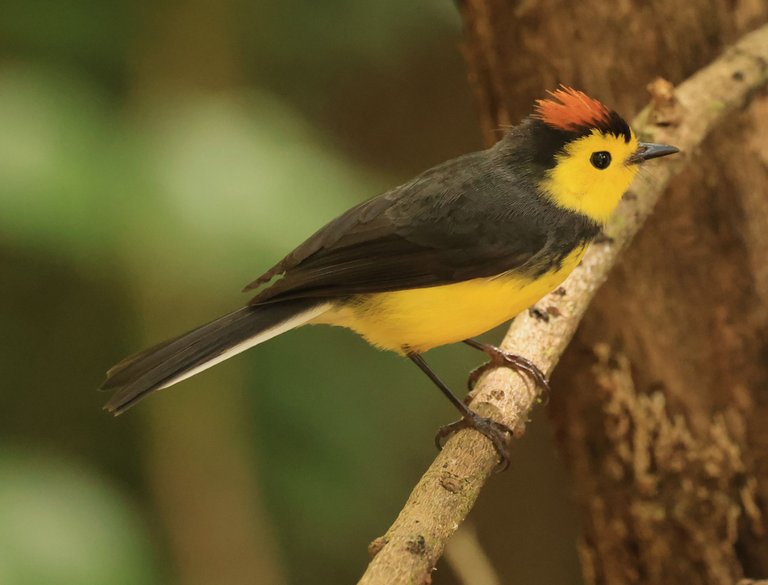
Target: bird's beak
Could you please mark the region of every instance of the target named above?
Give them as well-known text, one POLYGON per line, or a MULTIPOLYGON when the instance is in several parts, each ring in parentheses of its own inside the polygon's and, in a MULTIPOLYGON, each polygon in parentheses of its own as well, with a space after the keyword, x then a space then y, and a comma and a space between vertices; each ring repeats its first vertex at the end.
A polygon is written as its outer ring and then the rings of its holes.
POLYGON ((648 160, 673 154, 679 152, 679 149, 673 146, 661 144, 647 143, 639 143, 638 149, 630 158, 629 162, 635 164, 644 162, 648 160))

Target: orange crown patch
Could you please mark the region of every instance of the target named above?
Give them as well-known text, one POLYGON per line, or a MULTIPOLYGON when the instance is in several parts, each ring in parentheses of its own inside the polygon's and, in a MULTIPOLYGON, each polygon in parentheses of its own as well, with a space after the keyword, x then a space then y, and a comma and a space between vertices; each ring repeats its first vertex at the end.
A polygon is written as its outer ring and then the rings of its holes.
POLYGON ((573 131, 585 127, 597 126, 601 124, 609 123, 611 116, 611 111, 601 103, 582 92, 566 86, 562 85, 558 90, 548 92, 553 99, 543 99, 537 100, 533 117, 542 121, 549 126, 566 131, 573 131))

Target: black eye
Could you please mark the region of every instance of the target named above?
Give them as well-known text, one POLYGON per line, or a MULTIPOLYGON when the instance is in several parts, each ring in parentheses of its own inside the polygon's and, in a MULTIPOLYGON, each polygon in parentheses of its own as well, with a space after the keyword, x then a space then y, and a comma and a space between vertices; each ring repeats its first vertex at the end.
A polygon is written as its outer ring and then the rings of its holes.
POLYGON ((590 160, 591 164, 596 168, 601 170, 606 168, 610 165, 611 161, 611 154, 606 151, 600 151, 592 153, 590 160))

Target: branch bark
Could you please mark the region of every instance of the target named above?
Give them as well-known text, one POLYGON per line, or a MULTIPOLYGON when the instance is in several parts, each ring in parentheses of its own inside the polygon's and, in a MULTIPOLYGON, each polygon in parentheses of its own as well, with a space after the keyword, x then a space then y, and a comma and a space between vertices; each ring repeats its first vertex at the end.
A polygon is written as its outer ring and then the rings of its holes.
MULTIPOLYGON (((681 155, 648 166, 639 176, 605 231, 610 240, 592 246, 581 264, 560 288, 540 301, 537 313, 526 312, 515 319, 502 344, 503 349, 529 357, 545 372, 550 373, 572 337, 590 301, 621 253, 636 234, 671 180, 696 158, 696 149, 712 131, 734 111, 747 105, 756 91, 768 82, 768 26, 744 37, 721 56, 668 94, 662 84, 652 88, 653 102, 632 123, 642 139, 674 144, 683 150, 681 155)), ((443 551, 446 542, 469 512, 496 464, 496 455, 490 443, 477 432, 463 431, 451 438, 415 487, 401 512, 386 534, 372 543, 369 549, 374 556, 359 583, 369 585, 429 582, 432 569, 443 551)), ((503 422, 522 436, 530 412, 539 399, 538 391, 524 378, 502 369, 488 373, 475 388, 472 408, 503 422)))

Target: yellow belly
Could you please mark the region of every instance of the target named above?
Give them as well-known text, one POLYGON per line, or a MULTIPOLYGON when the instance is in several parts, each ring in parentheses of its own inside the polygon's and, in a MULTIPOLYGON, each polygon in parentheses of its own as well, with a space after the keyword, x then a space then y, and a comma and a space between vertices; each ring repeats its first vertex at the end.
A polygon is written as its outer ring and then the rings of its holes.
POLYGON ((580 261, 585 248, 579 248, 564 260, 559 270, 545 274, 535 280, 510 274, 489 278, 476 279, 448 285, 372 294, 360 298, 354 302, 339 303, 315 319, 310 323, 338 325, 354 330, 375 346, 400 353, 409 351, 422 352, 441 345, 457 342, 483 333, 510 319, 533 304, 560 284, 580 261))

